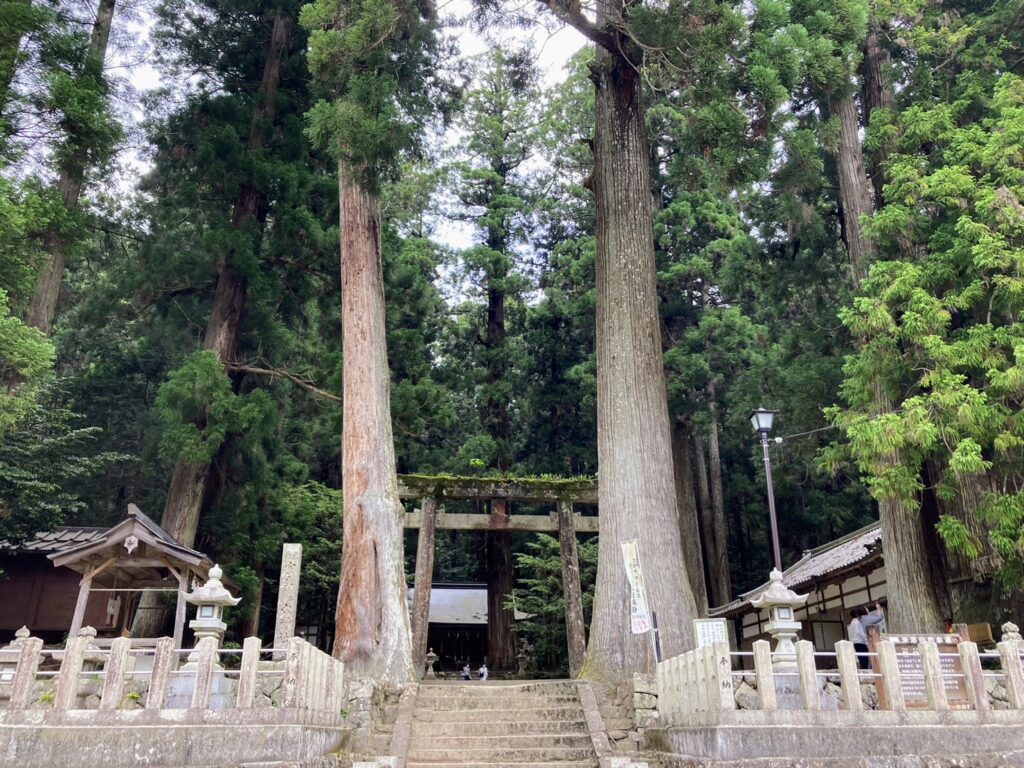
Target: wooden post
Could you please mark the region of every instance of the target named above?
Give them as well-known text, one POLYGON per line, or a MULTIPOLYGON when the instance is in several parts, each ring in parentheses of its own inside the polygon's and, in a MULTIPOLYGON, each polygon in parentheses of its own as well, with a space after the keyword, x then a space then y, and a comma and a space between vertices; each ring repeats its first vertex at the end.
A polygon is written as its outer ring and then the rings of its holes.
POLYGON ((566 501, 558 501, 557 512, 563 583, 570 677, 576 678, 582 669, 585 657, 585 632, 579 562, 572 504, 566 501))
POLYGON ((809 711, 820 711, 820 695, 814 657, 814 647, 812 642, 805 640, 796 642, 797 662, 802 701, 805 709, 809 711))
POLYGON ((416 679, 420 679, 424 676, 429 626, 429 610, 435 549, 435 539, 437 516, 439 502, 437 498, 431 497, 422 500, 422 522, 418 536, 412 615, 412 643, 413 663, 416 679))
POLYGON ((835 644, 837 663, 843 696, 843 709, 847 711, 863 711, 863 700, 860 685, 858 662, 854 646, 851 641, 843 640, 835 644))
POLYGON ((82 578, 80 582, 80 588, 71 624, 68 635, 69 640, 68 644, 77 637, 82 626, 91 588, 92 578, 91 574, 82 578))
POLYGON ((59 711, 73 709, 77 698, 86 638, 77 635, 68 640, 61 665, 59 677, 52 708, 59 711))
POLYGON ((42 639, 34 637, 29 637, 24 642, 20 650, 18 664, 13 682, 9 704, 9 708, 13 710, 26 709, 29 705, 35 682, 36 676, 41 659, 42 639))
POLYGON ((236 709, 248 709, 253 707, 256 688, 260 653, 262 642, 259 637, 249 637, 244 640, 236 702, 236 709))
POLYGON ((125 637, 117 637, 111 644, 109 658, 104 668, 105 676, 102 690, 100 710, 116 710, 120 703, 123 693, 128 655, 132 639, 125 637))
POLYGON ((754 665, 760 706, 762 711, 773 711, 777 709, 777 698, 772 663, 770 642, 764 639, 753 642, 754 665))
POLYGON ((925 685, 929 708, 935 711, 949 711, 949 704, 942 672, 938 647, 934 641, 926 641, 918 644, 918 653, 921 659, 925 685))
POLYGON ((997 644, 1005 679, 1005 686, 1010 709, 1020 710, 1024 709, 1024 670, 1021 659, 1021 649, 1018 644, 1004 641, 997 644))
POLYGON ((183 633, 186 616, 186 603, 185 596, 188 591, 188 577, 190 569, 186 567, 179 573, 178 589, 174 623, 173 632, 174 648, 181 648, 183 641, 183 633))
POLYGON ((965 677, 965 686, 970 704, 972 709, 980 711, 986 711, 990 709, 990 704, 984 680, 977 644, 973 642, 964 640, 957 644, 962 670, 965 677))
POLYGON ((177 668, 177 658, 175 652, 178 647, 173 639, 168 637, 162 637, 157 640, 149 689, 145 709, 162 709, 166 698, 168 684, 171 671, 177 668))

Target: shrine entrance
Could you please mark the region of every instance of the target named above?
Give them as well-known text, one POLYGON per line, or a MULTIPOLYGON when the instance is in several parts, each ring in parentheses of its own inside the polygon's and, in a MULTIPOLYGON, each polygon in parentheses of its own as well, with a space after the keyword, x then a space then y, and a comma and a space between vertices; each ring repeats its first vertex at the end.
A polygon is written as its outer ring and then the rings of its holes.
MULTIPOLYGON (((451 530, 491 532, 544 532, 558 534, 560 547, 570 676, 577 677, 582 667, 585 653, 585 631, 576 533, 598 533, 598 515, 581 515, 573 505, 597 505, 597 484, 596 480, 498 479, 399 475, 399 497, 404 501, 419 501, 419 508, 405 514, 406 529, 418 529, 418 537, 412 608, 412 650, 415 669, 422 676, 428 647, 429 622, 436 530, 451 530), (449 513, 443 509, 444 500, 484 502, 489 505, 489 514, 449 513), (550 514, 514 514, 515 504, 551 504, 554 508, 550 514)), ((493 589, 488 589, 488 628, 493 631, 499 600, 493 589)))

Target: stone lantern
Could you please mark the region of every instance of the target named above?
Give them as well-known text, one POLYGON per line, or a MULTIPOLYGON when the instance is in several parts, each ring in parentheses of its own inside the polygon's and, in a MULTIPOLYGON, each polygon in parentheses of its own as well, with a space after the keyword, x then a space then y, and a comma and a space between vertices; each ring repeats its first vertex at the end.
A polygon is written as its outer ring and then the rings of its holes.
POLYGON ((438 656, 431 647, 425 657, 426 666, 425 678, 430 679, 435 679, 436 677, 434 666, 438 659, 438 656))
POLYGON ((802 624, 795 619, 795 610, 805 605, 809 595, 798 595, 784 585, 782 574, 778 569, 773 569, 770 574, 769 586, 758 597, 751 600, 751 605, 769 610, 769 620, 765 628, 775 640, 773 667, 776 674, 797 673, 795 641, 802 624))
MULTIPOLYGON (((210 569, 208 581, 200 587, 195 587, 192 592, 185 596, 186 601, 197 606, 196 617, 188 625, 194 631, 197 647, 201 639, 208 637, 214 638, 218 648, 228 626, 222 620, 223 608, 236 606, 241 600, 232 596, 219 579, 224 574, 218 564, 210 569)), ((188 664, 198 663, 198 653, 194 651, 188 657, 188 664)))

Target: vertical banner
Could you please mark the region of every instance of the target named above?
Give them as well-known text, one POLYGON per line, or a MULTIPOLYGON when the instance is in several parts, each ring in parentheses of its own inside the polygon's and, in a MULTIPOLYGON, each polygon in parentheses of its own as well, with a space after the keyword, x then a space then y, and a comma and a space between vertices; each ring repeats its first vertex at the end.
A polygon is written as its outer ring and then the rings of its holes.
POLYGON ((635 539, 621 543, 627 576, 630 586, 630 608, 631 630, 633 634, 642 634, 652 630, 652 620, 638 550, 638 543, 635 539))

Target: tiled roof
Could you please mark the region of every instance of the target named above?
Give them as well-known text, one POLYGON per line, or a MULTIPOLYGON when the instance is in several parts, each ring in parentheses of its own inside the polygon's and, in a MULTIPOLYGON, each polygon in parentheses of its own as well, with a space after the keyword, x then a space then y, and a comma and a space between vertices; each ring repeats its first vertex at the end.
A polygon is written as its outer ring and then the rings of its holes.
MULTIPOLYGON (((829 575, 846 569, 879 554, 882 535, 880 523, 875 523, 838 539, 805 552, 802 558, 783 572, 783 582, 785 586, 797 591, 801 588, 826 579, 829 575)), ((744 608, 768 586, 768 582, 744 594, 728 604, 709 610, 709 616, 726 616, 735 614, 744 608)))
POLYGON ((47 554, 64 551, 76 546, 99 539, 108 529, 99 527, 61 526, 52 531, 39 533, 34 537, 17 547, 17 551, 47 554))

